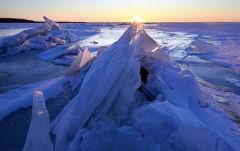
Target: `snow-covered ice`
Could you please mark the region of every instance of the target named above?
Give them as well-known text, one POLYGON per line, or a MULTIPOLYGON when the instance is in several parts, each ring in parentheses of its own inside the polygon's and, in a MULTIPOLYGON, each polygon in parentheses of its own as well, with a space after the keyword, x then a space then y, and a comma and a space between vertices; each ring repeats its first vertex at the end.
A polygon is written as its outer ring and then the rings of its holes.
MULTIPOLYGON (((52 57, 48 56, 51 58, 45 58, 40 56, 39 58, 45 59, 56 59, 56 57, 59 57, 62 53, 66 53, 66 51, 69 51, 67 44, 75 42, 75 41, 91 35, 93 35, 99 32, 98 30, 89 26, 83 27, 83 29, 75 29, 75 30, 68 26, 67 27, 66 29, 59 24, 51 20, 44 16, 44 21, 45 19, 44 25, 36 27, 31 29, 25 30, 15 35, 4 37, 0 42, 0 55, 4 56, 8 56, 31 51, 44 51, 49 48, 52 48, 53 50, 50 49, 53 54, 50 53, 52 57), (58 46, 59 46, 64 50, 60 50, 58 46), (57 49, 58 51, 52 52, 57 49)), ((46 53, 42 54, 46 56, 46 53)), ((4 30, 3 32, 3 37, 4 35, 4 30)))
POLYGON ((60 25, 46 17, 43 17, 45 21, 44 25, 33 29, 24 30, 16 35, 8 37, 2 40, 0 48, 0 53, 4 55, 12 55, 20 53, 25 51, 38 50, 45 49, 45 48, 57 45, 63 45, 70 41, 71 41, 71 35, 65 31, 63 29, 60 25))

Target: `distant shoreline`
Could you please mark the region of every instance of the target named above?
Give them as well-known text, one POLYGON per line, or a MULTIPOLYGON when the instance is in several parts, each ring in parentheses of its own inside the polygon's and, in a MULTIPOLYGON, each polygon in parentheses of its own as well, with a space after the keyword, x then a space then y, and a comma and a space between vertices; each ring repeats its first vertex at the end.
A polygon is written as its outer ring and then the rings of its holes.
MULTIPOLYGON (((44 21, 37 21, 24 19, 14 18, 0 18, 0 23, 44 23, 44 21)), ((57 23, 87 23, 85 22, 76 22, 64 21, 60 21, 57 23)))
POLYGON ((0 18, 0 23, 35 23, 35 21, 31 20, 24 19, 12 18, 0 18))
MULTIPOLYGON (((0 18, 0 23, 44 23, 44 21, 37 21, 25 19, 17 18, 0 18)), ((78 21, 80 22, 76 21, 55 21, 58 23, 118 23, 129 24, 132 22, 90 22, 78 21)), ((240 22, 145 22, 143 23, 147 24, 162 23, 240 23, 240 22)))

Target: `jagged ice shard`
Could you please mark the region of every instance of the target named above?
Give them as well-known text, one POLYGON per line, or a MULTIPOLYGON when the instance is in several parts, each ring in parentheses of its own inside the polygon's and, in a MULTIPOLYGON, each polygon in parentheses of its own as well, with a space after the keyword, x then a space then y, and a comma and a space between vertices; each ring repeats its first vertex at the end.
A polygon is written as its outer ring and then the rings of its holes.
MULTIPOLYGON (((230 121, 221 114, 216 112, 206 103, 206 99, 212 99, 202 92, 199 87, 194 76, 189 71, 185 71, 176 66, 165 53, 161 51, 160 47, 144 30, 141 24, 137 23, 133 23, 121 37, 118 41, 113 44, 101 55, 93 62, 84 77, 78 93, 63 110, 52 124, 52 131, 56 136, 55 151, 97 151, 113 150, 116 151, 140 150, 144 151, 175 150, 189 151, 194 150, 204 151, 209 150, 236 150, 240 148, 239 142, 239 138, 236 133, 232 131, 230 121)), ((79 60, 74 63, 79 65, 79 60)))
POLYGON ((53 151, 53 146, 50 138, 49 131, 49 117, 48 112, 46 108, 44 97, 42 92, 40 91, 34 91, 33 94, 32 116, 31 122, 27 137, 23 150, 24 151, 53 151))
POLYGON ((88 127, 95 127, 101 119, 107 116, 119 122, 127 117, 128 109, 131 103, 135 102, 134 96, 135 90, 139 87, 140 83, 140 77, 138 73, 140 68, 140 64, 138 60, 138 41, 135 41, 139 38, 132 39, 137 29, 132 27, 121 37, 119 41, 114 44, 103 54, 95 61, 89 70, 85 77, 80 89, 79 94, 70 102, 71 107, 66 106, 66 111, 58 121, 54 130, 57 136, 56 149, 59 150, 66 150, 69 146, 71 142, 67 139, 70 137, 74 138, 76 134, 81 128, 88 127), (111 108, 115 113, 108 112, 111 108), (124 42, 128 41, 128 43, 124 42))
POLYGON ((86 47, 83 51, 79 52, 75 59, 73 61, 66 74, 69 75, 73 75, 79 72, 80 69, 81 71, 81 68, 87 64, 92 58, 90 51, 89 51, 86 47))

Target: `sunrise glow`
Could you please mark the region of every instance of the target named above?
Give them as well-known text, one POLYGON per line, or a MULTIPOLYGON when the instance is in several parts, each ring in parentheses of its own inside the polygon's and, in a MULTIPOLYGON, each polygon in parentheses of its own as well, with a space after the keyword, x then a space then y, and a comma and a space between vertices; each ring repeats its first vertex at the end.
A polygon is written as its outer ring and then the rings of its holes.
POLYGON ((141 16, 135 16, 134 21, 134 22, 141 23, 143 22, 143 20, 141 16))

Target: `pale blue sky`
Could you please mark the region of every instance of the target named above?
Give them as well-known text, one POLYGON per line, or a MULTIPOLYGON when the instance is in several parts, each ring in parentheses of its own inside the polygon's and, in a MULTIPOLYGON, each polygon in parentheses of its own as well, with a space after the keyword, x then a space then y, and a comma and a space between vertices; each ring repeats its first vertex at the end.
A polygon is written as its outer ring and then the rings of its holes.
POLYGON ((130 21, 133 17, 137 15, 141 16, 146 21, 240 21, 240 0, 0 0, 0 17, 7 17, 24 18, 38 20, 42 20, 43 15, 47 16, 55 20, 82 21, 130 21))

